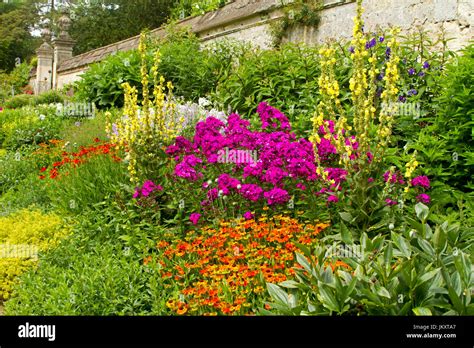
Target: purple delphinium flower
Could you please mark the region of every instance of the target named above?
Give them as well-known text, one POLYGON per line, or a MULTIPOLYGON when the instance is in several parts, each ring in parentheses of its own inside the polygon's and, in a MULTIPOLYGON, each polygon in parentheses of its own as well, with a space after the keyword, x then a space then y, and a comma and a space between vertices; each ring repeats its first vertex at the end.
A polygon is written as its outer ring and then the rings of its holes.
POLYGON ((349 52, 352 54, 356 53, 355 52, 355 48, 352 46, 349 47, 349 52))
POLYGON ((387 59, 390 58, 391 54, 391 48, 389 47, 387 47, 385 53, 387 59))
POLYGON ((426 194, 423 193, 423 194, 418 195, 416 198, 417 201, 422 203, 429 204, 430 202, 430 196, 426 194))
POLYGON ((192 213, 189 218, 189 220, 194 224, 192 225, 197 225, 197 224, 199 221, 201 217, 201 214, 197 213, 192 213))
POLYGON ((406 97, 402 95, 403 96, 399 96, 398 100, 403 103, 407 102, 406 101, 406 97))
POLYGON ((422 71, 417 75, 420 77, 424 77, 426 75, 424 71, 422 71))
POLYGON ((416 74, 416 70, 414 68, 410 68, 408 69, 408 73, 411 77, 412 76, 416 74))
POLYGON ((427 61, 423 63, 423 69, 429 69, 430 67, 429 61, 428 63, 427 61))
POLYGON ((367 50, 374 47, 375 46, 377 42, 376 38, 372 38, 371 40, 367 42, 365 46, 367 50))
POLYGON ((418 176, 414 178, 413 178, 411 183, 412 183, 413 186, 420 186, 424 188, 429 189, 430 187, 430 181, 428 177, 426 176, 418 176))
POLYGON ((416 89, 412 89, 410 90, 409 90, 407 94, 409 95, 407 96, 414 96, 418 94, 418 91, 416 89))
POLYGON ((380 38, 379 36, 379 42, 382 43, 383 43, 385 39, 382 35, 380 38))

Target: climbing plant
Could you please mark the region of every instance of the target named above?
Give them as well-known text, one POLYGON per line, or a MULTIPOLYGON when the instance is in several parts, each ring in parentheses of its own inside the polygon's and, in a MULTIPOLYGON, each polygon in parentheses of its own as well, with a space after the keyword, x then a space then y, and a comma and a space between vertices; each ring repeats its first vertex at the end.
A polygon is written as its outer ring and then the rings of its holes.
POLYGON ((272 36, 274 47, 279 47, 289 30, 297 26, 318 27, 320 20, 319 12, 323 6, 323 0, 296 0, 290 3, 286 0, 281 0, 282 6, 283 16, 270 24, 270 32, 272 36))

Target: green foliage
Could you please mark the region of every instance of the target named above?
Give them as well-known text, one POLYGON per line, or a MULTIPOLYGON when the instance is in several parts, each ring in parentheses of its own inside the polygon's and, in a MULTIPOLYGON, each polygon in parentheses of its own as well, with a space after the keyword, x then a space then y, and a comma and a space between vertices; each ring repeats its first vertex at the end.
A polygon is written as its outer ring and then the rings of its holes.
POLYGON ((45 92, 35 97, 34 101, 35 105, 46 105, 56 103, 63 103, 65 99, 65 98, 61 92, 55 90, 52 90, 45 92))
POLYGON ((10 2, 0 2, 0 69, 9 72, 14 69, 17 57, 24 61, 28 59, 33 55, 39 41, 31 35, 30 28, 35 24, 38 18, 38 14, 35 10, 33 1, 12 1, 10 2))
POLYGON ((93 49, 101 47, 118 42, 139 34, 142 30, 159 28, 168 18, 171 10, 175 4, 175 0, 138 0, 133 2, 126 0, 110 0, 105 3, 102 1, 89 1, 81 0, 74 8, 72 18, 72 24, 70 30, 71 37, 76 41, 74 48, 76 54, 83 53, 93 49))
MULTIPOLYGON (((438 107, 438 114, 431 127, 427 127, 426 131, 420 135, 420 140, 424 137, 430 137, 431 143, 435 138, 443 148, 438 147, 439 152, 435 154, 427 154, 425 158, 433 168, 442 166, 445 182, 454 187, 465 192, 471 192, 474 188, 473 176, 474 158, 474 92, 473 88, 474 82, 474 46, 472 44, 463 51, 458 59, 446 67, 446 78, 442 79, 440 87, 442 91, 440 95, 436 100, 438 107)), ((428 152, 430 145, 420 141, 428 152)))
MULTIPOLYGON (((320 20, 319 12, 322 7, 322 0, 296 0, 298 1, 293 1, 283 7, 283 17, 271 23, 270 27, 274 46, 276 47, 280 46, 283 40, 288 33, 288 31, 300 26, 318 27, 320 20)), ((287 3, 286 1, 282 1, 282 3, 287 3)))
POLYGON ((79 214, 78 213, 91 208, 93 204, 102 202, 113 192, 121 191, 128 180, 126 167, 121 163, 117 163, 108 156, 98 156, 89 159, 85 162, 76 168, 61 169, 64 171, 69 171, 68 175, 63 175, 57 179, 49 180, 48 185, 48 195, 50 198, 53 206, 62 211, 79 214))
POLYGON ((227 4, 230 0, 179 0, 177 5, 173 9, 171 18, 176 19, 184 19, 185 17, 202 15, 208 12, 214 11, 223 6, 227 4))
POLYGON ((56 116, 55 109, 48 107, 35 108, 29 107, 13 110, 4 110, 0 115, 0 142, 4 148, 9 149, 13 151, 22 147, 39 144, 49 140, 57 138, 59 131, 63 128, 64 119, 56 116))
MULTIPOLYGON (((210 93, 215 87, 219 78, 225 74, 231 67, 233 57, 231 53, 238 52, 239 46, 235 44, 228 44, 215 45, 208 49, 201 49, 197 38, 188 32, 180 33, 170 33, 169 38, 154 43, 147 53, 148 69, 152 67, 154 54, 157 49, 161 52, 161 62, 159 66, 159 74, 164 76, 167 81, 171 81, 175 87, 174 94, 183 97, 187 100, 196 100, 210 93)), ((124 101, 122 83, 127 82, 138 89, 138 93, 141 97, 141 80, 140 73, 141 59, 137 50, 122 52, 109 57, 102 62, 94 65, 84 74, 76 86, 78 98, 96 103, 97 107, 123 106, 124 101)), ((149 85, 151 91, 153 86, 149 85)))
POLYGON ((18 276, 29 268, 37 264, 37 253, 45 251, 56 246, 61 238, 67 234, 69 231, 61 226, 61 218, 54 214, 44 214, 33 208, 26 210, 26 209, 9 216, 0 217, 0 251, 3 255, 0 259, 0 299, 4 300, 9 298, 12 287, 16 284, 18 276))
POLYGON ((153 238, 163 232, 160 228, 142 220, 130 206, 121 206, 111 201, 94 206, 84 215, 76 225, 72 236, 68 238, 55 250, 42 256, 40 267, 24 275, 11 300, 5 304, 6 314, 13 315, 125 315, 163 314, 164 302, 161 298, 163 290, 157 268, 143 265, 141 255, 154 246, 153 238), (124 243, 119 238, 122 233, 130 237, 128 243, 124 243), (151 244, 147 244, 148 239, 151 244))
POLYGON ((122 106, 124 102, 123 91, 121 84, 128 81, 131 86, 139 87, 140 81, 140 57, 138 51, 134 50, 133 51, 121 52, 111 56, 99 63, 92 65, 77 84, 77 95, 80 99, 95 103, 97 107, 122 106))
POLYGON ((333 237, 326 237, 312 254, 308 249, 305 255, 297 254, 297 259, 302 268, 297 270, 297 281, 284 282, 279 285, 269 284, 269 292, 274 302, 270 304, 274 313, 289 315, 416 315, 473 315, 474 309, 471 298, 471 290, 474 283, 474 277, 471 261, 472 230, 460 229, 459 223, 451 225, 446 222, 433 228, 426 223, 429 212, 429 208, 420 203, 415 207, 417 219, 413 219, 413 229, 398 233, 392 232, 390 239, 379 235, 371 239, 364 232, 357 244, 343 244, 333 237))
POLYGON ((215 46, 212 52, 209 50, 200 48, 200 42, 198 38, 192 34, 185 33, 180 37, 165 41, 164 43, 158 43, 156 47, 162 55, 161 62, 159 66, 159 73, 163 75, 167 81, 171 81, 175 88, 174 92, 177 96, 181 96, 190 101, 196 101, 200 98, 208 94, 213 90, 225 68, 229 68, 232 57, 228 56, 225 51, 219 51, 219 46, 215 46))
POLYGON ((301 135, 306 134, 310 128, 310 117, 314 112, 317 102, 317 80, 320 70, 316 48, 308 48, 292 44, 288 44, 276 50, 265 50, 249 51, 242 55, 234 70, 222 77, 213 98, 225 108, 229 107, 234 111, 248 118, 255 113, 255 108, 261 101, 266 101, 271 105, 279 109, 287 115, 294 129, 301 135))
POLYGON ((16 109, 35 104, 34 103, 35 98, 33 95, 25 94, 18 94, 8 99, 4 104, 5 108, 12 109, 16 109))

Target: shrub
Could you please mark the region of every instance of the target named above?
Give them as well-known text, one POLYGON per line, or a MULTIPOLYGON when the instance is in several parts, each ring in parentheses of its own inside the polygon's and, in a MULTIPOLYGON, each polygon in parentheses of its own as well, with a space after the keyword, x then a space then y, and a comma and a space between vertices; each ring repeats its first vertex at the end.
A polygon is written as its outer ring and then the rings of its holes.
POLYGON ((474 45, 471 45, 462 51, 460 57, 446 67, 446 77, 441 80, 441 95, 435 100, 438 106, 437 115, 432 124, 420 136, 421 144, 413 146, 422 152, 429 167, 443 167, 440 179, 455 188, 470 193, 474 188, 473 178, 474 154, 474 95, 473 91, 474 79, 474 45), (435 149, 432 144, 434 140, 438 141, 440 146, 435 149))
POLYGON ((310 127, 310 117, 314 112, 318 100, 316 95, 317 87, 317 79, 320 73, 319 59, 315 48, 307 48, 292 44, 288 44, 277 50, 265 50, 249 51, 241 57, 235 69, 229 74, 221 78, 213 98, 224 109, 228 108, 248 119, 255 113, 255 106, 264 101, 279 109, 288 116, 291 123, 299 135, 307 135, 307 131, 310 127))
POLYGON ((63 103, 65 98, 64 97, 61 93, 55 90, 51 90, 43 93, 35 97, 34 102, 35 105, 47 105, 55 103, 63 103))
POLYGON ((16 109, 35 104, 34 103, 35 99, 36 98, 32 95, 26 94, 20 94, 14 96, 10 98, 5 102, 4 106, 9 109, 16 109))
MULTIPOLYGON (((244 48, 240 45, 227 42, 211 46, 207 49, 201 49, 199 39, 190 32, 179 32, 169 29, 168 38, 150 43, 145 55, 147 70, 152 67, 156 50, 161 53, 158 73, 173 83, 176 96, 184 97, 188 101, 198 101, 199 98, 211 93, 219 80, 231 67, 234 54, 244 48)), ((141 76, 140 70, 142 63, 141 53, 135 50, 127 52, 122 52, 109 57, 100 63, 92 65, 76 85, 77 97, 93 102, 99 107, 122 107, 124 103, 122 83, 127 82, 132 87, 137 88, 140 102, 142 93, 141 76)), ((150 81, 150 91, 154 88, 154 84, 150 81)))
POLYGON ((37 251, 44 252, 57 246, 62 238, 69 233, 67 228, 63 228, 61 219, 56 214, 44 214, 34 208, 22 210, 6 217, 0 217, 0 239, 1 247, 0 251, 5 254, 0 259, 0 299, 5 300, 9 298, 13 285, 18 281, 16 277, 30 267, 36 264, 35 254, 37 251))
POLYGON ((140 81, 140 56, 137 50, 134 51, 120 52, 115 55, 110 56, 100 63, 94 64, 82 75, 82 79, 78 81, 76 87, 77 97, 83 100, 95 103, 98 108, 101 108, 114 106, 119 107, 123 106, 124 101, 122 83, 126 81, 133 86, 138 86, 140 81))
POLYGON ((23 147, 32 145, 36 145, 58 137, 59 132, 62 128, 64 124, 64 119, 56 117, 54 109, 50 108, 34 108, 28 107, 17 110, 6 110, 0 114, 0 141, 3 141, 3 147, 14 151, 23 147))

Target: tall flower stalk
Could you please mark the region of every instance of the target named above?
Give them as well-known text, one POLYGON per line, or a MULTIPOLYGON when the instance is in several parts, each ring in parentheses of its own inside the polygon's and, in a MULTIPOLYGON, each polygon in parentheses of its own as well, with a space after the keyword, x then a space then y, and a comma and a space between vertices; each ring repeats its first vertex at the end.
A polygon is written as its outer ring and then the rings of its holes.
MULTIPOLYGON (((156 162, 156 158, 165 157, 163 149, 170 144, 181 131, 185 119, 177 114, 176 105, 173 100, 173 86, 171 82, 166 82, 163 76, 159 76, 159 65, 161 61, 159 50, 154 54, 153 65, 150 72, 148 68, 148 57, 145 34, 141 34, 139 49, 141 57, 141 72, 142 100, 140 105, 138 99, 138 89, 126 82, 122 85, 124 92, 124 107, 123 116, 113 124, 109 121, 107 127, 107 131, 112 141, 127 152, 128 168, 132 182, 137 183, 142 179, 148 179, 150 174, 154 172, 155 167, 162 164, 156 162), (151 98, 150 91, 150 80, 153 80, 153 90, 151 98)), ((110 121, 111 114, 106 114, 110 121)))

